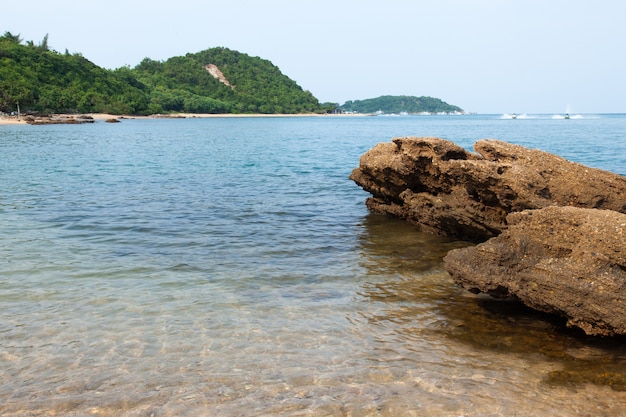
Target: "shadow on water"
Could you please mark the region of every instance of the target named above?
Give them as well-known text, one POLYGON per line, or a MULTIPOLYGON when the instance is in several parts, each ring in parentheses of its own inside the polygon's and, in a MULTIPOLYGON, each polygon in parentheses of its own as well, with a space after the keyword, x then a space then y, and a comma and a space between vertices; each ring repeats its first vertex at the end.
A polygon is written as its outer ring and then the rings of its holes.
POLYGON ((497 300, 485 295, 480 296, 467 296, 465 305, 447 309, 444 314, 459 325, 446 329, 446 336, 465 342, 475 348, 524 356, 541 355, 543 360, 558 364, 561 369, 549 371, 543 380, 548 384, 554 386, 575 386, 585 384, 591 384, 608 386, 617 391, 626 391, 626 337, 604 338, 586 336, 581 330, 567 328, 565 319, 560 317, 535 311, 515 300, 497 300))
POLYGON ((362 285, 359 295, 369 302, 381 303, 382 307, 366 318, 370 325, 384 325, 406 341, 413 341, 429 337, 452 340, 479 352, 481 356, 504 354, 529 360, 546 362, 552 365, 542 380, 549 386, 575 387, 590 384, 607 386, 616 391, 626 391, 626 337, 603 338, 586 336, 581 330, 567 328, 565 319, 533 310, 514 300, 498 300, 485 295, 473 295, 457 287, 444 268, 442 259, 449 250, 470 245, 465 242, 424 234, 402 221, 371 214, 364 221, 365 232, 361 237, 362 265, 368 272, 369 280, 362 285))
POLYGON ((387 274, 408 274, 422 273, 443 268, 442 259, 450 250, 468 246, 469 243, 419 232, 415 227, 404 221, 385 216, 369 213, 363 224, 366 232, 360 236, 360 245, 364 256, 362 265, 370 275, 387 274))

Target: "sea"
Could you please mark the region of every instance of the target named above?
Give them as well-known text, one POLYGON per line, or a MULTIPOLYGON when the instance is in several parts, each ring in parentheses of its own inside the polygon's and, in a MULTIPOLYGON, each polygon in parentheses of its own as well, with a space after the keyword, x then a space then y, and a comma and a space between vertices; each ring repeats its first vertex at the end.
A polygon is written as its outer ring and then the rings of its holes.
POLYGON ((363 154, 378 143, 406 136, 444 137, 470 150, 477 139, 493 138, 547 151, 589 166, 626 176, 626 114, 583 115, 563 119, 562 115, 458 115, 263 117, 161 119, 123 119, 121 123, 34 126, 0 125, 0 415, 7 416, 613 416, 623 415, 626 402, 626 340, 622 338, 592 338, 566 327, 562 319, 528 310, 515 302, 471 294, 457 287, 442 265, 446 252, 470 244, 422 233, 406 222, 368 212, 364 203, 369 195, 347 178, 363 154))

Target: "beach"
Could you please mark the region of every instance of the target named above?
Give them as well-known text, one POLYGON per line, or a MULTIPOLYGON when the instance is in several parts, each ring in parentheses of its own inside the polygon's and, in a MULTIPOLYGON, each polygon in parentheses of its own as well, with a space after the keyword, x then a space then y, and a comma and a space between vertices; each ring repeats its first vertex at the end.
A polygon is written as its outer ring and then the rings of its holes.
POLYGON ((22 124, 26 124, 22 116, 19 120, 17 116, 0 116, 0 125, 7 125, 22 124))
MULTIPOLYGON (((319 114, 311 113, 289 114, 264 114, 260 113, 246 114, 235 114, 231 113, 223 114, 210 114, 204 113, 200 114, 190 113, 158 114, 145 116, 139 115, 117 115, 102 113, 87 113, 85 114, 55 114, 50 116, 62 118, 74 119, 83 116, 89 116, 98 121, 104 121, 110 119, 157 119, 170 118, 174 119, 179 118, 250 118, 257 117, 264 118, 271 117, 312 117, 325 116, 342 117, 369 116, 369 114, 319 114)), ((25 119, 26 116, 16 117, 18 116, 0 116, 0 125, 5 125, 28 124, 25 119)))

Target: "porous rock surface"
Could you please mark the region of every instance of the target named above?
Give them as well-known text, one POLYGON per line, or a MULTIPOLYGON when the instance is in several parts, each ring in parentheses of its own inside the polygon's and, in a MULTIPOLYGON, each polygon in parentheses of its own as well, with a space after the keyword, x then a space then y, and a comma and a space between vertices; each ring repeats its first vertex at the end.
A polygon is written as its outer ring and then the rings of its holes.
POLYGON ((584 166, 549 153, 495 140, 480 140, 474 146, 475 154, 445 139, 405 137, 393 139, 391 143, 380 143, 360 157, 360 166, 352 171, 350 178, 373 196, 366 201, 367 207, 374 212, 390 214, 404 219, 419 226, 420 230, 474 242, 482 242, 501 233, 507 226, 507 214, 528 209, 537 209, 555 205, 605 209, 626 212, 626 178, 616 174, 584 166))
POLYGON ((403 218, 427 232, 455 237, 463 240, 482 243, 476 246, 450 251, 444 259, 445 268, 459 285, 470 291, 486 293, 496 297, 513 297, 538 310, 567 317, 569 326, 578 327, 588 334, 606 336, 626 334, 626 207, 626 177, 568 161, 555 155, 495 140, 482 140, 474 144, 475 154, 443 139, 405 137, 377 145, 362 156, 358 166, 349 177, 373 196, 365 202, 370 210, 403 218))
POLYGON ((586 334, 608 336, 626 334, 626 215, 615 211, 552 206, 541 210, 530 210, 511 214, 507 217, 508 229, 498 236, 476 246, 452 250, 444 258, 445 268, 462 287, 475 293, 481 292, 497 297, 515 297, 527 305, 537 310, 560 315, 568 319, 568 325, 581 328, 586 334))

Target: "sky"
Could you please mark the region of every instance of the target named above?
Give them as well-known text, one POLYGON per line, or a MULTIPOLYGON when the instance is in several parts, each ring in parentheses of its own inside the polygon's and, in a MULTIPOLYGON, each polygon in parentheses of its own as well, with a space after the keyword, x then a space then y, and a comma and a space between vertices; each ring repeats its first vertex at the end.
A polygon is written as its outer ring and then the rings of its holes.
POLYGON ((0 33, 10 32, 37 44, 48 34, 48 47, 59 52, 79 53, 99 66, 111 69, 139 64, 143 58, 162 60, 215 47, 225 47, 270 61, 289 77, 321 101, 338 103, 390 95, 432 96, 475 113, 626 113, 626 2, 622 0, 374 0, 181 0, 175 1, 153 0, 82 0, 30 0, 25 4, 4 5, 0 14, 0 33))

